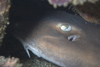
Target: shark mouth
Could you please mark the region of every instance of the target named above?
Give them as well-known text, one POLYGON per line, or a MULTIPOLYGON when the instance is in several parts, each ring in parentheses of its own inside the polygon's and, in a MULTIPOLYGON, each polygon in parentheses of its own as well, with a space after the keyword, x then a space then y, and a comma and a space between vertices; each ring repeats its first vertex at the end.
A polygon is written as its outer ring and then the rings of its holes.
POLYGON ((70 36, 69 36, 66 38, 70 41, 76 41, 77 37, 78 38, 80 37, 77 35, 72 35, 70 36))

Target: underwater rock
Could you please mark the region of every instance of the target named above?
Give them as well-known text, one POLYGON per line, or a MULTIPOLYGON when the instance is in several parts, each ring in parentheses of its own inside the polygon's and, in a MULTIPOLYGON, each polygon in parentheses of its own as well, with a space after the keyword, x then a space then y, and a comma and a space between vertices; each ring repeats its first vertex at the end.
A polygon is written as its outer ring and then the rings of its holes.
POLYGON ((39 58, 35 56, 34 58, 29 59, 26 61, 24 61, 23 66, 24 67, 60 67, 56 65, 43 59, 44 58, 39 58))
POLYGON ((100 4, 100 1, 99 1, 95 3, 91 3, 87 2, 83 4, 85 5, 79 5, 75 6, 76 10, 83 18, 89 22, 96 23, 96 24, 100 23, 100 6, 99 8, 100 4))
POLYGON ((1 47, 2 40, 4 36, 6 33, 5 34, 5 30, 7 26, 8 24, 9 26, 9 10, 11 3, 10 5, 10 0, 0 0, 0 45, 1 47))

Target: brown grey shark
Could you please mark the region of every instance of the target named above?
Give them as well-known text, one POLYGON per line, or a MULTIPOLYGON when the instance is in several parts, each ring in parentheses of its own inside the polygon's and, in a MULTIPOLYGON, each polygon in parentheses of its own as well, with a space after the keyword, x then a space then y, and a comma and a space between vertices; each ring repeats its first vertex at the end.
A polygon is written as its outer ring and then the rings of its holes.
POLYGON ((79 16, 72 15, 62 11, 53 11, 55 12, 48 13, 41 18, 42 19, 37 22, 39 24, 35 25, 33 23, 29 24, 27 28, 24 27, 23 30, 22 30, 18 32, 17 30, 17 34, 14 34, 22 43, 29 57, 30 57, 30 55, 28 51, 29 50, 33 53, 39 57, 41 57, 49 61, 62 67, 100 67, 100 25, 98 25, 91 23, 86 22, 86 21, 79 16))

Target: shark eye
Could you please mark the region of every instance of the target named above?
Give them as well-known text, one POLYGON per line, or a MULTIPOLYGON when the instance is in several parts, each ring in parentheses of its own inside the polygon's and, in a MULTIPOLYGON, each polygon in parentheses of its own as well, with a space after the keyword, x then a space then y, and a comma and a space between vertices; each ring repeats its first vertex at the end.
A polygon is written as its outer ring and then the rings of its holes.
POLYGON ((60 28, 62 31, 69 31, 73 28, 69 25, 61 25, 60 28))

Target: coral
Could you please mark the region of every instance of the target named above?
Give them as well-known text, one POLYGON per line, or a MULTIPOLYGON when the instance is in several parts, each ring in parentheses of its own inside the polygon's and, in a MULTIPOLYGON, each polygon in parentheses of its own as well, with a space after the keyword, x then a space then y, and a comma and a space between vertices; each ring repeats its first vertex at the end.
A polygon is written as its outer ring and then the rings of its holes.
POLYGON ((19 59, 17 58, 11 57, 13 58, 5 58, 4 56, 0 56, 0 67, 22 67, 22 64, 18 63, 19 59))
POLYGON ((94 3, 98 1, 99 0, 70 0, 70 2, 74 5, 82 5, 86 2, 94 3))
POLYGON ((48 0, 48 2, 52 5, 53 5, 54 8, 57 8, 57 6, 62 6, 66 7, 67 5, 71 3, 71 4, 75 6, 76 5, 82 5, 86 2, 94 3, 98 1, 99 0, 48 0))

